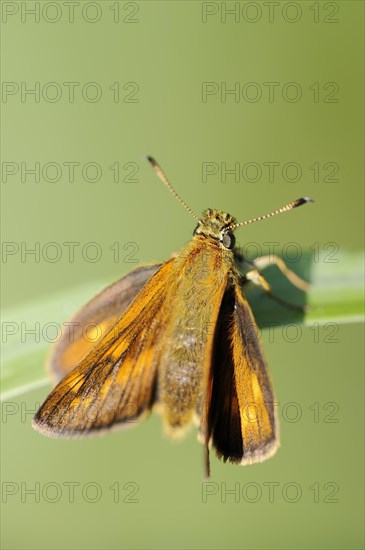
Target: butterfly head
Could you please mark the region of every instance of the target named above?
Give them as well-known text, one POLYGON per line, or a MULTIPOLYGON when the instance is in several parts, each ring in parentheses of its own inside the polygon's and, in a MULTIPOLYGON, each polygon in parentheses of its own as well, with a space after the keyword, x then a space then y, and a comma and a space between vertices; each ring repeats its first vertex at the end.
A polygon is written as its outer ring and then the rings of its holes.
POLYGON ((225 249, 233 249, 235 244, 235 236, 234 238, 232 227, 235 223, 235 218, 228 213, 213 209, 208 209, 203 212, 201 219, 199 219, 197 227, 195 228, 194 235, 203 235, 209 238, 211 238, 220 242, 225 249))
POLYGON ((147 158, 156 173, 171 192, 191 215, 199 222, 194 232, 194 235, 202 235, 220 242, 223 248, 228 249, 233 249, 235 245, 235 238, 232 232, 238 227, 250 224, 254 222, 267 219, 300 206, 309 202, 314 202, 310 197, 302 197, 291 202, 267 214, 237 223, 234 217, 227 213, 213 209, 206 209, 200 219, 194 212, 183 200, 174 189, 163 171, 154 158, 149 156, 147 158))

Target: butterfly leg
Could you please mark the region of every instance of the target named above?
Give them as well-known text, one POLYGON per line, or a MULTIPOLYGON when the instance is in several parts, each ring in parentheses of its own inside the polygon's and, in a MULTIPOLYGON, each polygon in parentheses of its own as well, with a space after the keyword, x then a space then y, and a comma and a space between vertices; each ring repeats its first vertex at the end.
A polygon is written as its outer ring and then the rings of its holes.
POLYGON ((272 293, 271 286, 261 273, 256 269, 249 271, 242 277, 242 283, 251 282, 256 285, 262 287, 266 295, 281 305, 289 309, 301 312, 307 311, 307 306, 299 306, 286 301, 272 293))
POLYGON ((305 281, 301 278, 295 273, 287 267, 285 263, 280 257, 276 256, 264 256, 253 261, 253 263, 257 269, 264 269, 270 265, 275 264, 286 278, 296 287, 303 291, 307 291, 309 287, 309 283, 305 281))

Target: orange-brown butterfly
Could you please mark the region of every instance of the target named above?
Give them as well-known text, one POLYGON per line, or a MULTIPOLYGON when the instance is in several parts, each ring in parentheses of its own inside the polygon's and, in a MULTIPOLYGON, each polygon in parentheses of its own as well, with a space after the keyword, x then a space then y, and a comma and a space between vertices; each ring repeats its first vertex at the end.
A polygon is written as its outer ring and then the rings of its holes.
MULTIPOLYGON (((244 282, 251 281, 262 286, 265 292, 272 297, 271 288, 253 262, 246 261, 246 273, 242 277, 238 268, 243 259, 236 252, 233 232, 237 227, 276 215, 309 202, 310 198, 300 198, 269 214, 239 223, 228 213, 211 209, 205 210, 200 219, 180 198, 155 160, 148 158, 157 175, 197 221, 193 239, 182 251, 165 263, 138 268, 100 293, 78 312, 72 320, 73 334, 63 337, 55 347, 50 362, 50 368, 58 383, 38 411, 33 422, 35 429, 48 436, 69 438, 88 435, 119 425, 125 425, 147 415, 155 405, 161 414, 168 432, 177 435, 195 420, 199 425, 206 452, 206 474, 209 475, 209 447, 213 447, 220 458, 241 464, 260 462, 273 455, 278 447, 278 431, 272 386, 260 345, 253 315, 241 288, 244 282), (84 328, 92 324, 100 336, 96 344, 84 337, 84 328)), ((305 291, 307 284, 288 268, 279 258, 271 258, 292 283, 305 291)), ((264 267, 265 258, 260 258, 260 267, 264 267)))

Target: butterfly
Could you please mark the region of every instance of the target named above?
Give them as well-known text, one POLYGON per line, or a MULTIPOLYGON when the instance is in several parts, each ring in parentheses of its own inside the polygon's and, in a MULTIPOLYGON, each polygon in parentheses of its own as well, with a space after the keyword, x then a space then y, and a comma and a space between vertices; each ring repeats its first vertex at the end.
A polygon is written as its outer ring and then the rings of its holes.
MULTIPOLYGON (((68 324, 74 328, 55 345, 49 365, 57 384, 33 418, 33 427, 46 436, 66 438, 95 434, 114 427, 132 425, 148 415, 154 407, 162 416, 167 433, 174 436, 183 434, 193 422, 199 426, 199 437, 205 447, 205 474, 210 475, 209 449, 213 448, 220 459, 243 465, 263 461, 274 454, 279 445, 278 430, 273 389, 259 339, 257 326, 244 292, 244 285, 249 282, 261 286, 268 295, 286 306, 285 301, 273 295, 270 286, 255 264, 242 257, 235 246, 234 229, 285 212, 311 201, 308 197, 298 199, 268 214, 238 224, 229 213, 207 208, 199 218, 176 192, 159 165, 152 157, 147 157, 155 172, 197 222, 192 241, 167 262, 139 267, 101 292, 82 308, 68 324), (85 327, 91 327, 98 339, 85 337, 85 327), (246 265, 245 274, 241 275, 242 262, 246 265)), ((291 282, 304 291, 308 284, 286 267, 280 258, 270 257, 291 282)), ((265 258, 260 258, 260 267, 264 267, 265 258)))

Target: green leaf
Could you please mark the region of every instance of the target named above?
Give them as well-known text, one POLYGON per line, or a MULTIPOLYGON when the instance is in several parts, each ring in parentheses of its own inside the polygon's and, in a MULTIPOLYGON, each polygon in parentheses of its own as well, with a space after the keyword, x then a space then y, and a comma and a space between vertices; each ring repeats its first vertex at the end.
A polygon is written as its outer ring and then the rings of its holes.
MULTIPOLYGON (((298 323, 307 325, 331 323, 345 323, 364 322, 364 256, 363 252, 351 253, 342 253, 336 258, 330 258, 327 252, 314 259, 310 253, 303 255, 301 261, 288 266, 304 279, 310 281, 311 285, 309 292, 305 294, 293 286, 274 265, 265 270, 265 276, 270 283, 274 294, 294 304, 309 304, 309 309, 305 314, 286 309, 267 297, 259 288, 247 288, 247 296, 252 308, 258 325, 261 329, 293 323, 298 323)), ((77 289, 26 304, 22 307, 2 312, 2 339, 1 400, 7 400, 38 387, 51 385, 44 366, 51 344, 60 333, 63 325, 73 314, 97 292, 111 281, 97 281, 77 289)))
POLYGON ((345 251, 336 257, 331 258, 328 252, 322 252, 317 258, 309 253, 303 255, 300 262, 291 265, 286 261, 287 265, 305 280, 310 282, 310 290, 305 294, 290 284, 274 265, 265 270, 265 277, 270 283, 274 294, 293 304, 307 305, 308 310, 305 314, 291 311, 282 307, 266 297, 260 289, 251 290, 247 294, 249 300, 259 327, 263 328, 273 325, 283 325, 295 322, 302 323, 309 326, 315 323, 325 324, 329 322, 342 323, 364 322, 364 252, 350 253, 345 251))

